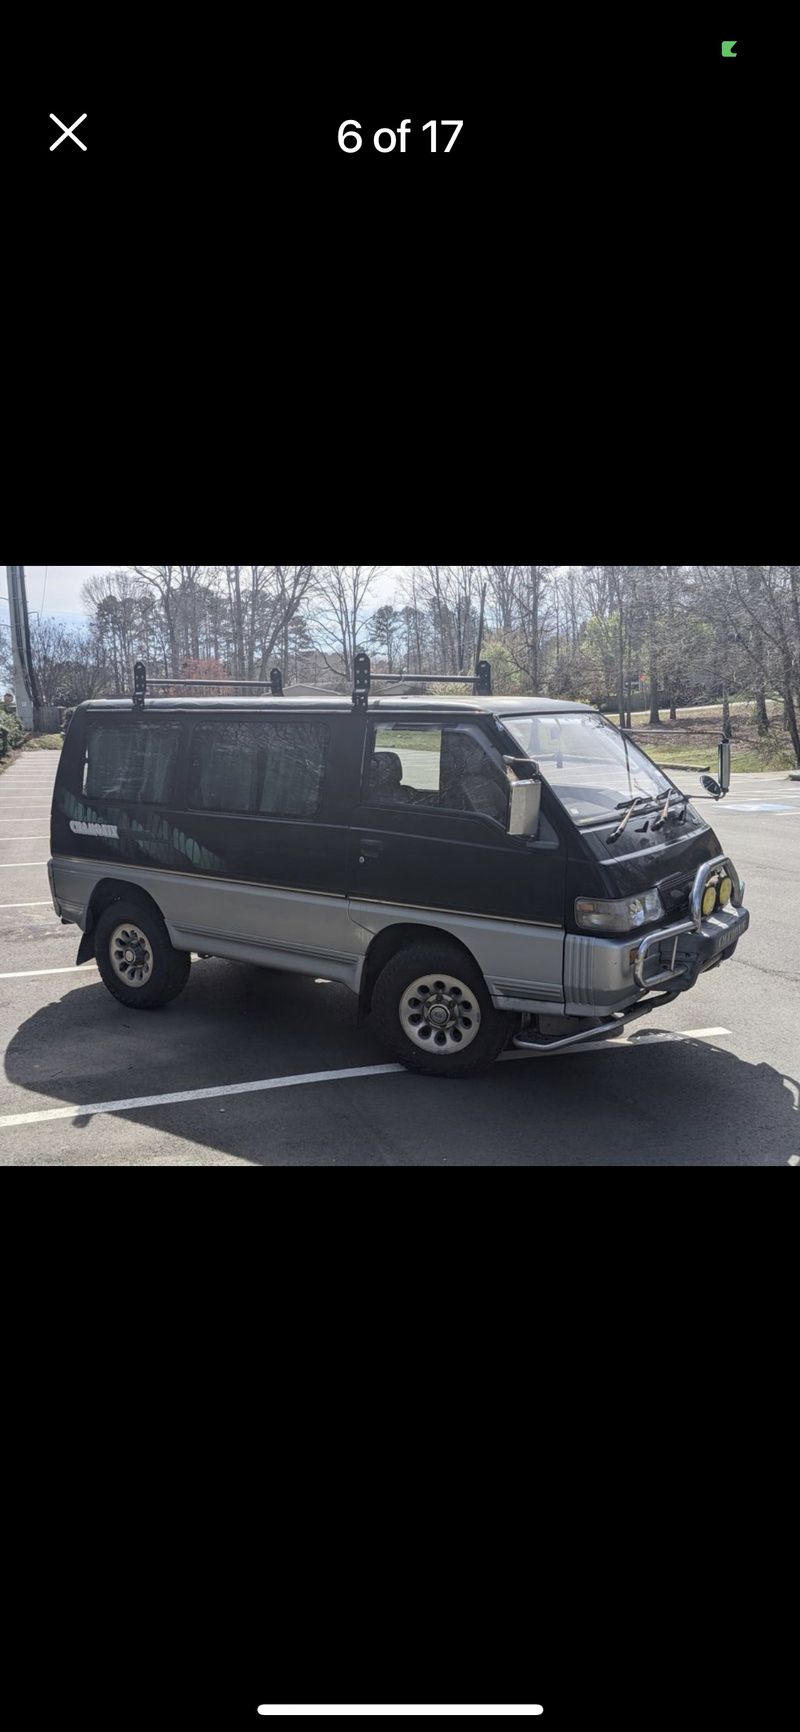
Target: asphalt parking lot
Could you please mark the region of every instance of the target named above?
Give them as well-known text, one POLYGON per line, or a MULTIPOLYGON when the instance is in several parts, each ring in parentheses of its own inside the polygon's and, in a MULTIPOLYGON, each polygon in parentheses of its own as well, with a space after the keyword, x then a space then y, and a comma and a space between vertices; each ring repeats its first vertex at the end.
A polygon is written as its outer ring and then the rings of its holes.
POLYGON ((710 819, 745 880, 753 924, 734 959, 700 981, 695 991, 601 1047, 541 1059, 520 1054, 500 1061, 486 1078, 464 1082, 419 1078, 390 1064, 367 1023, 357 1027, 355 998, 338 985, 216 960, 194 960, 189 986, 172 1005, 152 1013, 127 1011, 108 994, 93 963, 75 969, 79 930, 59 925, 48 890, 49 808, 58 754, 30 751, 0 776, 0 1028, 4 1057, 0 1119, 0 1163, 15 1165, 457 1165, 636 1166, 800 1165, 800 785, 782 774, 738 777, 726 803, 714 808, 691 774, 681 784, 710 819))

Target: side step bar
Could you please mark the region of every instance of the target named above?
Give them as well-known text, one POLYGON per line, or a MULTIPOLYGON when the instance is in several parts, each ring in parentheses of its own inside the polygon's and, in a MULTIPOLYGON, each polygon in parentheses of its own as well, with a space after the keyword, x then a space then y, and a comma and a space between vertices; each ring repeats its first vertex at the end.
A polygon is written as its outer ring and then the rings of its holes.
POLYGON ((540 1056, 592 1040, 610 1033, 615 1033, 638 1018, 674 1001, 680 994, 675 992, 660 995, 634 1007, 627 1012, 617 1013, 609 1021, 568 1037, 551 1041, 540 1041, 521 1035, 514 1036, 511 1044, 514 1048, 536 1053, 540 1056))

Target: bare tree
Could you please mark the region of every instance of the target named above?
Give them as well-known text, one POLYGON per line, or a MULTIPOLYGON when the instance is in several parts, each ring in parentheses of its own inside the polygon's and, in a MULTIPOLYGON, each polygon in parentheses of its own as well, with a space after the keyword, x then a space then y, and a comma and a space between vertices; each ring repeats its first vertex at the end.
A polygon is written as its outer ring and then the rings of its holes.
POLYGON ((13 683, 14 672, 10 630, 6 625, 0 622, 0 679, 3 683, 3 690, 9 689, 13 683))
POLYGON ((99 649, 109 663, 116 689, 122 691, 129 689, 132 682, 132 669, 142 650, 143 629, 148 621, 148 589, 141 579, 129 569, 122 568, 87 580, 82 587, 82 597, 85 607, 93 611, 99 649))
POLYGON ((93 629, 83 630, 70 627, 54 619, 41 618, 31 622, 31 651, 43 704, 47 706, 62 704, 70 706, 104 694, 108 690, 109 677, 97 636, 93 629))
MULTIPOLYGON (((233 628, 233 675, 241 677, 252 677, 252 649, 248 664, 245 660, 244 645, 245 638, 241 580, 242 567, 238 565, 225 565, 233 628)), ((253 590, 253 614, 255 610, 255 584, 253 590)), ((251 636, 251 646, 254 638, 254 621, 251 636)))
POLYGON ((531 691, 535 693, 542 689, 543 648, 548 619, 547 614, 552 567, 547 566, 520 567, 516 592, 516 612, 519 630, 517 648, 512 652, 530 684, 531 691))
POLYGON ((390 604, 385 604, 375 611, 369 623, 369 631, 371 642, 384 652, 387 660, 387 672, 391 674, 394 670, 393 663, 395 645, 401 635, 402 615, 390 604))
POLYGON ((326 663, 332 672, 343 674, 348 683, 352 682, 354 659, 363 632, 365 604, 376 579, 384 568, 377 565, 331 565, 322 568, 317 587, 322 605, 316 623, 317 634, 322 642, 326 663), (332 667, 330 656, 340 658, 341 668, 332 667))
POLYGON ((490 565, 485 568, 489 595, 491 599, 493 622, 496 628, 505 632, 512 631, 516 623, 519 578, 522 568, 517 565, 490 565))
POLYGON ((179 670, 179 652, 176 631, 176 609, 179 587, 179 570, 178 566, 154 566, 134 567, 135 571, 145 584, 150 586, 158 598, 166 629, 166 636, 170 666, 168 672, 178 676, 179 670))
MULTIPOLYGON (((739 634, 751 660, 756 657, 759 640, 771 646, 776 663, 777 679, 783 698, 786 723, 798 767, 800 763, 800 582, 797 566, 730 566, 721 570, 730 574, 731 594, 748 623, 747 635, 739 634)), ((735 632, 736 626, 732 619, 731 630, 735 632)))

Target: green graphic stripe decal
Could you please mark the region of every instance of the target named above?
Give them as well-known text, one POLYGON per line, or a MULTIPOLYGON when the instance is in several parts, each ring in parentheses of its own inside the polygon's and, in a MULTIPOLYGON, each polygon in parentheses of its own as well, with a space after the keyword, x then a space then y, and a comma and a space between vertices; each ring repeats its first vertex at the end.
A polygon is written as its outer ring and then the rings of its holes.
POLYGON ((209 872, 224 871, 224 860, 157 814, 153 814, 146 826, 128 816, 123 809, 109 807, 100 811, 63 789, 59 801, 60 809, 66 818, 102 828, 103 838, 111 849, 122 858, 133 860, 143 855, 163 866, 176 865, 176 860, 188 862, 196 868, 209 872), (115 829, 119 832, 117 836, 107 833, 115 829))

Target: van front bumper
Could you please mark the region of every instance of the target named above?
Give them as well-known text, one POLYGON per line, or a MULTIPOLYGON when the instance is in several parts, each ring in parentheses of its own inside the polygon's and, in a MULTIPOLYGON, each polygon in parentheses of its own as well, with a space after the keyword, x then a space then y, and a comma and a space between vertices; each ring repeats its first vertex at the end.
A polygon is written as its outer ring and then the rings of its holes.
POLYGON ((687 990, 694 986, 699 974, 731 954, 751 923, 749 913, 743 906, 744 887, 729 857, 720 855, 706 862, 698 869, 691 893, 689 918, 648 935, 637 948, 634 964, 634 979, 641 992, 669 983, 674 990, 687 990), (732 902, 725 908, 717 908, 711 916, 703 917, 702 904, 709 881, 721 871, 729 875, 733 884, 732 902))
POLYGON ((703 922, 697 930, 690 920, 655 931, 643 939, 608 940, 569 934, 566 938, 564 980, 565 1014, 576 1016, 600 1016, 627 1009, 653 990, 677 992, 689 990, 703 971, 716 966, 730 957, 750 923, 749 913, 744 907, 721 911, 703 922))
POLYGON ((637 987, 643 991, 667 984, 678 990, 689 990, 695 983, 699 974, 731 954, 750 925, 749 911, 741 907, 721 910, 701 922, 697 929, 692 922, 685 922, 650 935, 639 945, 634 964, 634 977, 637 987))
POLYGON ((728 857, 720 856, 705 862, 696 874, 690 901, 690 914, 679 922, 658 929, 637 940, 634 932, 621 940, 570 934, 566 935, 564 977, 566 1015, 599 1016, 629 1008, 654 988, 680 992, 693 988, 699 974, 731 956, 739 940, 750 924, 749 912, 742 905, 744 887, 728 857), (734 885, 733 904, 703 919, 702 900, 710 878, 722 866, 729 872, 734 885))

